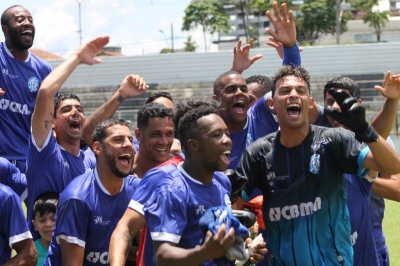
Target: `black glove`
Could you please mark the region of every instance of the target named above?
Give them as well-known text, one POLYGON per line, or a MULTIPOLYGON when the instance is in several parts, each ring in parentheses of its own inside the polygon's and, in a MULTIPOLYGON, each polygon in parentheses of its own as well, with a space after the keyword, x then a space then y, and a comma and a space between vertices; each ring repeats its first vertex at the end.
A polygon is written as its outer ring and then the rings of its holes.
POLYGON ((242 191, 245 185, 247 184, 248 180, 247 178, 239 174, 235 171, 230 169, 227 169, 224 173, 227 175, 231 183, 231 203, 234 204, 237 200, 238 197, 241 196, 242 191))
POLYGON ((341 124, 355 133, 355 137, 358 141, 367 143, 374 142, 378 141, 379 136, 372 126, 366 121, 365 110, 363 106, 357 102, 355 98, 351 97, 345 92, 341 90, 330 89, 328 91, 339 105, 340 105, 341 111, 334 109, 330 106, 325 107, 325 113, 330 116, 341 124))

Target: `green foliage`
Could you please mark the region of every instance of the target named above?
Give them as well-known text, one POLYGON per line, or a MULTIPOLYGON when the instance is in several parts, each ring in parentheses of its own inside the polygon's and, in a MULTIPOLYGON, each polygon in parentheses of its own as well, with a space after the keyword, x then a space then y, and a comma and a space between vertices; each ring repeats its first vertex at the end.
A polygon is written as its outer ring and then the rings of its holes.
POLYGON ((231 28, 229 24, 229 17, 226 12, 221 1, 215 0, 192 0, 188 7, 185 10, 185 15, 183 19, 182 31, 188 31, 196 28, 200 26, 203 32, 205 45, 205 50, 207 51, 206 33, 211 35, 217 32, 223 32, 227 33, 231 28))
MULTIPOLYGON (((309 0, 304 2, 304 4, 300 6, 299 12, 297 12, 296 21, 298 40, 303 44, 308 44, 312 45, 322 36, 326 34, 334 34, 336 26, 336 17, 335 0, 309 0)), ((347 22, 350 16, 344 15, 341 21, 341 33, 347 31, 347 22)))
POLYGON ((192 40, 192 36, 189 35, 187 38, 187 39, 184 43, 185 46, 184 49, 185 52, 195 52, 195 51, 198 46, 195 41, 192 40))
POLYGON ((364 18, 364 23, 368 23, 370 27, 374 28, 378 43, 379 42, 381 41, 381 37, 382 29, 387 24, 385 23, 389 21, 390 12, 388 11, 381 11, 383 12, 377 11, 373 12, 373 7, 377 5, 378 4, 378 0, 367 0, 369 1, 361 0, 354 0, 353 3, 355 7, 367 13, 365 17, 364 18))
POLYGON ((170 48, 162 48, 160 52, 160 54, 172 53, 172 49, 170 48))

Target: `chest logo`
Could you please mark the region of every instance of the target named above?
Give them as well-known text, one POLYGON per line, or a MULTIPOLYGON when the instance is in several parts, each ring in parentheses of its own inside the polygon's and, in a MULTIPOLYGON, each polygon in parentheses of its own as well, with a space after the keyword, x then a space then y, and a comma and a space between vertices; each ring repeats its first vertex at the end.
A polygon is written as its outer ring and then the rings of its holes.
POLYGON ((313 154, 310 159, 310 163, 309 168, 310 172, 314 174, 318 174, 320 169, 320 155, 318 154, 313 154))
POLYGON ((28 87, 31 93, 33 93, 37 91, 39 86, 39 80, 35 77, 31 77, 28 82, 28 87))

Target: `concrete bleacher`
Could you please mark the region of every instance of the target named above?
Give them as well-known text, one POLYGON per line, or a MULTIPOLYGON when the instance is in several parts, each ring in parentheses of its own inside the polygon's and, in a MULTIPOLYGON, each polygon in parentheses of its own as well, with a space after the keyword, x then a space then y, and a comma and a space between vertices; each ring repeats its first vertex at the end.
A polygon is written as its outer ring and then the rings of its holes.
MULTIPOLYGON (((168 91, 174 99, 175 103, 188 100, 205 99, 211 98, 213 91, 212 89, 213 81, 204 81, 202 82, 182 83, 170 84, 172 83, 160 84, 150 84, 150 89, 145 93, 137 97, 129 99, 123 102, 121 106, 114 116, 114 118, 123 118, 131 121, 132 130, 136 125, 137 111, 144 103, 147 98, 153 93, 159 90, 168 91)), ((367 117, 370 121, 381 108, 385 100, 374 88, 375 85, 383 85, 384 74, 378 73, 376 74, 346 75, 357 82, 361 90, 361 95, 363 103, 367 110, 367 117)), ((85 111, 85 116, 88 117, 111 96, 117 90, 119 85, 114 86, 94 87, 85 87, 63 88, 61 92, 73 92, 79 96, 85 111)), ((310 85, 312 95, 315 99, 317 103, 323 105, 323 88, 326 82, 337 76, 327 75, 312 77, 310 85)))

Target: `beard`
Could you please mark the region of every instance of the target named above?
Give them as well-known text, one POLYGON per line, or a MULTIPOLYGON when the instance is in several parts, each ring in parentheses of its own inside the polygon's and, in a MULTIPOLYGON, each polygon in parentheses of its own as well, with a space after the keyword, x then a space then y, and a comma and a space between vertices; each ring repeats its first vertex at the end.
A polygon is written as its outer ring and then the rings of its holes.
POLYGON ((127 173, 123 172, 117 168, 115 160, 115 156, 110 154, 107 151, 104 159, 106 164, 108 165, 110 169, 113 174, 120 178, 124 178, 129 175, 133 173, 133 160, 132 160, 130 169, 132 169, 127 173))
POLYGON ((17 48, 21 50, 26 50, 32 47, 35 33, 35 31, 33 28, 32 35, 32 40, 30 44, 24 44, 21 40, 21 36, 18 31, 14 30, 9 24, 9 30, 10 40, 13 45, 17 48))

